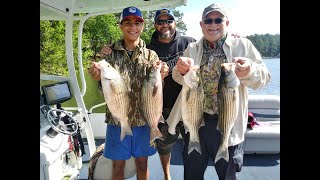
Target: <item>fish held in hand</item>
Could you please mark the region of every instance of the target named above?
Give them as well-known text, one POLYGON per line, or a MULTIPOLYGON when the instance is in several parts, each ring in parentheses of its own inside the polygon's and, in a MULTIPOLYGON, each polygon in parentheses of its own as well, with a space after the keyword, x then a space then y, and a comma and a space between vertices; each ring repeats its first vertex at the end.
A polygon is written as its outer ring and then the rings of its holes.
POLYGON ((101 67, 101 83, 104 97, 107 104, 109 110, 114 118, 116 123, 120 123, 121 131, 120 140, 121 138, 121 142, 127 133, 127 135, 132 135, 132 131, 130 127, 129 122, 128 114, 130 109, 129 100, 128 88, 124 80, 119 72, 115 68, 111 66, 111 64, 104 60, 102 60, 98 63, 101 67))
POLYGON ((163 141, 163 136, 158 128, 158 124, 159 122, 164 123, 164 119, 162 115, 163 99, 163 89, 162 80, 160 72, 162 64, 161 63, 157 65, 154 65, 147 70, 147 75, 144 81, 142 86, 141 97, 142 110, 144 118, 147 122, 150 128, 150 146, 154 146, 155 148, 155 144, 154 140, 157 139, 162 139, 163 141))
POLYGON ((215 164, 219 159, 224 158, 228 163, 229 159, 228 144, 229 137, 235 121, 238 113, 239 103, 239 93, 238 86, 241 84, 235 72, 235 63, 223 63, 221 66, 221 73, 218 92, 218 123, 217 128, 221 134, 221 143, 215 158, 215 164))
POLYGON ((203 107, 204 93, 203 88, 200 82, 199 72, 200 72, 199 66, 195 65, 190 67, 189 71, 184 75, 184 83, 182 87, 181 93, 182 107, 181 112, 182 110, 182 116, 183 122, 186 130, 186 134, 188 131, 190 135, 188 149, 188 154, 195 150, 201 154, 201 148, 199 138, 199 134, 198 132, 200 127, 204 125, 203 117, 203 113, 204 105, 203 107))

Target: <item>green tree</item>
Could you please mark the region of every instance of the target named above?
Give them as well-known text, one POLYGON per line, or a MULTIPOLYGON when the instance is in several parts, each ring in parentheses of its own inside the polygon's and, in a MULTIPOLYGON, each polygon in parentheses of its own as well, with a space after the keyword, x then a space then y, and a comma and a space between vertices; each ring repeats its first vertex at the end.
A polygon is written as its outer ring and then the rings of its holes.
POLYGON ((273 35, 266 33, 268 34, 256 34, 245 37, 251 40, 251 41, 260 53, 261 53, 262 57, 279 57, 280 53, 280 34, 273 35))
POLYGON ((91 17, 86 21, 84 25, 83 36, 84 39, 88 39, 89 43, 85 46, 87 48, 84 50, 91 50, 91 56, 88 56, 95 60, 97 54, 105 43, 110 45, 121 38, 121 33, 119 30, 117 20, 115 15, 113 14, 109 14, 107 15, 100 15, 92 17, 91 17))
POLYGON ((64 40, 65 30, 65 23, 62 21, 40 21, 40 72, 44 73, 60 75, 65 75, 66 73, 66 69, 60 67, 66 67, 67 62, 65 61, 66 57, 65 52, 65 44, 64 40))
POLYGON ((184 15, 184 14, 177 10, 173 10, 173 12, 176 18, 176 22, 177 26, 176 24, 177 29, 181 32, 181 34, 185 35, 187 30, 186 26, 182 19, 184 15))

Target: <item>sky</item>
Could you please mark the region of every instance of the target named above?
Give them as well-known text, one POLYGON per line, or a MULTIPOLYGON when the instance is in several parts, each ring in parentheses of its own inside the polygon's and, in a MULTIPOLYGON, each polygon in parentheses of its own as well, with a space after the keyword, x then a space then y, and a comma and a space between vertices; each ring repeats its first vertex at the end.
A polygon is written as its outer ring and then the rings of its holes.
POLYGON ((229 21, 228 31, 231 33, 237 33, 243 36, 251 35, 256 34, 280 34, 280 0, 213 0, 188 0, 187 6, 181 6, 174 8, 184 14, 182 19, 186 25, 187 29, 186 35, 193 37, 198 40, 202 37, 202 33, 201 28, 199 22, 201 18, 202 13, 205 7, 213 3, 221 3, 228 10, 229 14, 229 21))

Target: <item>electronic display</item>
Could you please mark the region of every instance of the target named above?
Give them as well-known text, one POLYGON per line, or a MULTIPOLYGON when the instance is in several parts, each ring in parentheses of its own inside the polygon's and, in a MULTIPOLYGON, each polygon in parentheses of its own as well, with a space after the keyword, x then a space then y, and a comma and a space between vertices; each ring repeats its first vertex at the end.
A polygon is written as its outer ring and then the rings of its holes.
POLYGON ((64 82, 60 82, 47 85, 43 85, 42 88, 45 99, 46 105, 52 105, 64 102, 72 98, 72 95, 68 81, 62 81, 64 82))

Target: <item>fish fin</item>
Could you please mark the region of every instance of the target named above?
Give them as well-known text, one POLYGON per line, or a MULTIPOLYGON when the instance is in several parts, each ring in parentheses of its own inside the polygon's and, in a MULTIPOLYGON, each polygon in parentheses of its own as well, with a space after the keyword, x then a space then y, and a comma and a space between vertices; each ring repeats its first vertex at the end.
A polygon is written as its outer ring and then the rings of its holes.
POLYGON ((161 115, 159 118, 159 121, 157 122, 165 123, 165 120, 162 114, 161 115))
POLYGON ((185 125, 184 124, 185 133, 186 135, 189 131, 190 132, 187 126, 185 125))
POLYGON ((226 146, 223 147, 223 144, 221 144, 215 158, 215 162, 216 164, 218 160, 222 158, 226 160, 228 163, 229 159, 229 156, 228 147, 226 146))
POLYGON ((199 128, 202 126, 205 126, 205 123, 203 118, 202 118, 199 128))
POLYGON ((154 141, 157 139, 165 140, 163 138, 163 136, 159 129, 158 128, 154 128, 156 129, 150 130, 150 146, 155 146, 154 141))
POLYGON ((219 127, 219 121, 216 128, 221 134, 222 134, 219 127))
POLYGON ((122 141, 126 135, 131 135, 132 137, 133 134, 131 129, 130 126, 122 124, 121 125, 121 129, 120 140, 122 141))
POLYGON ((200 142, 199 141, 193 142, 189 141, 188 150, 188 154, 189 154, 194 150, 196 150, 200 155, 201 153, 201 149, 200 142))
POLYGON ((157 84, 158 83, 154 84, 152 95, 153 97, 157 95, 155 94, 157 94, 159 85, 157 84))
POLYGON ((113 93, 117 93, 117 89, 114 81, 112 79, 110 82, 110 87, 113 93))
POLYGON ((200 122, 201 121, 199 128, 202 126, 205 126, 204 116, 202 114, 201 118, 200 122))
POLYGON ((152 147, 156 148, 156 144, 155 141, 150 141, 150 147, 152 147))
POLYGON ((119 118, 116 117, 112 115, 113 118, 115 123, 118 124, 120 124, 120 122, 119 118))
POLYGON ((186 102, 190 101, 189 100, 190 94, 191 94, 191 90, 189 89, 186 93, 186 102))

